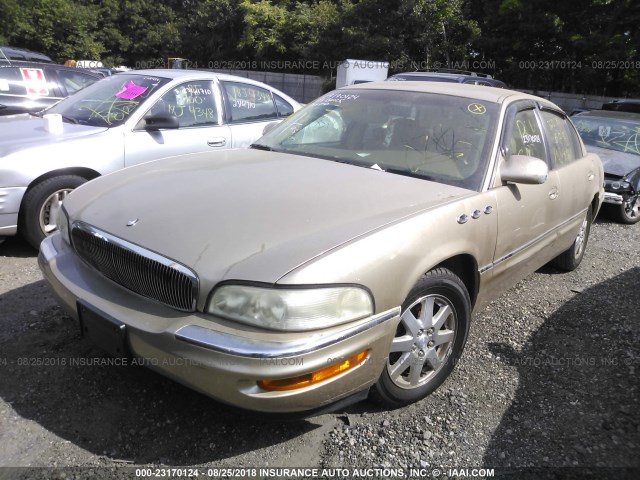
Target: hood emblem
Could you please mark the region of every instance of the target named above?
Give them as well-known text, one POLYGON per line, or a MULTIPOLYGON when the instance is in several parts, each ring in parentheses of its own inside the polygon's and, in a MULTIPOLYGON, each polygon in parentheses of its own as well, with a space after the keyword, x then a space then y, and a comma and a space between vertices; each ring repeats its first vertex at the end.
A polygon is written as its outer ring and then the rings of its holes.
POLYGON ((129 227, 134 226, 139 222, 139 218, 135 218, 127 222, 126 226, 129 227))

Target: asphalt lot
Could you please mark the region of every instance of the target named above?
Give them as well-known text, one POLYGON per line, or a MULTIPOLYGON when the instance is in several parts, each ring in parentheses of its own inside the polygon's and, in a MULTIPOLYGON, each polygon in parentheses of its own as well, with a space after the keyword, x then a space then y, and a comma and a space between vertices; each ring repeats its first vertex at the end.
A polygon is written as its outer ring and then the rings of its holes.
POLYGON ((534 477, 640 478, 640 395, 637 371, 640 367, 640 239, 640 226, 626 226, 599 219, 594 226, 584 262, 577 271, 565 274, 546 267, 527 278, 475 316, 465 354, 450 379, 433 395, 415 405, 388 411, 369 401, 329 414, 292 422, 243 413, 218 403, 139 366, 106 366, 103 354, 78 334, 76 325, 56 305, 39 273, 35 252, 17 238, 0 245, 0 467, 68 467, 64 470, 0 469, 0 478, 127 478, 135 478, 135 467, 259 468, 292 467, 339 468, 415 468, 423 472, 451 468, 495 468, 497 473, 519 477, 530 471, 534 477))

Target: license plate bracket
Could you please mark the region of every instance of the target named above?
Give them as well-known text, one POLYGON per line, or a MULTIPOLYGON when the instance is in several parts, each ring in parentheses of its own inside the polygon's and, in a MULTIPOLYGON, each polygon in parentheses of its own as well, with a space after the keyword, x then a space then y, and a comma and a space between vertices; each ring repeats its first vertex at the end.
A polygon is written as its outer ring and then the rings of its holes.
POLYGON ((88 338, 95 344, 111 356, 116 358, 131 357, 131 353, 128 345, 127 338, 126 325, 122 322, 95 308, 82 301, 77 301, 77 309, 80 322, 81 335, 88 338))

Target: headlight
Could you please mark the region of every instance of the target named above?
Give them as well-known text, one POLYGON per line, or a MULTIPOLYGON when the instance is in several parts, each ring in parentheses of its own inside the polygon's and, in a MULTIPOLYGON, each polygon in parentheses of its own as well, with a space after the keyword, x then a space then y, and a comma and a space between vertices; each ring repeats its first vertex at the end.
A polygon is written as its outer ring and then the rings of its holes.
POLYGON ((62 234, 63 238, 66 242, 70 244, 70 239, 69 224, 68 215, 63 205, 58 213, 56 221, 57 230, 62 234))
POLYGON ((373 315, 373 302, 371 296, 365 289, 357 287, 273 288, 239 285, 225 285, 216 289, 208 302, 206 311, 211 314, 264 328, 287 331, 315 330, 345 323, 373 315))
POLYGON ((631 186, 629 182, 625 181, 620 181, 614 180, 616 181, 609 181, 607 182, 611 189, 616 190, 628 190, 631 186))

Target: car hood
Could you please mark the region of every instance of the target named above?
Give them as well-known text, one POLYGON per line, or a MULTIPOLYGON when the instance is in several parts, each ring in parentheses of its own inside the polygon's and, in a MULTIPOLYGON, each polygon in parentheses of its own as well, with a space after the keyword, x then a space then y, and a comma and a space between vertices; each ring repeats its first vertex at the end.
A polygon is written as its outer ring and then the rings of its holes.
POLYGON ((633 170, 634 170, 640 167, 640 155, 630 153, 626 153, 594 146, 587 146, 587 150, 598 155, 602 161, 604 172, 607 174, 623 177, 633 170))
POLYGON ((429 208, 476 193, 460 188, 331 161, 271 152, 238 149, 220 152, 177 156, 122 170, 95 180, 73 192, 64 203, 72 221, 83 221, 109 233, 161 254, 192 268, 199 274, 204 288, 228 279, 273 283, 293 269, 321 254, 372 230, 429 208), (127 228, 127 222, 136 219, 136 225, 127 228))
POLYGON ((0 158, 24 149, 47 145, 102 132, 108 129, 101 127, 96 127, 63 123, 63 129, 61 133, 51 133, 45 130, 45 120, 41 118, 33 118, 29 119, 15 119, 11 121, 2 122, 0 130, 0 158))

